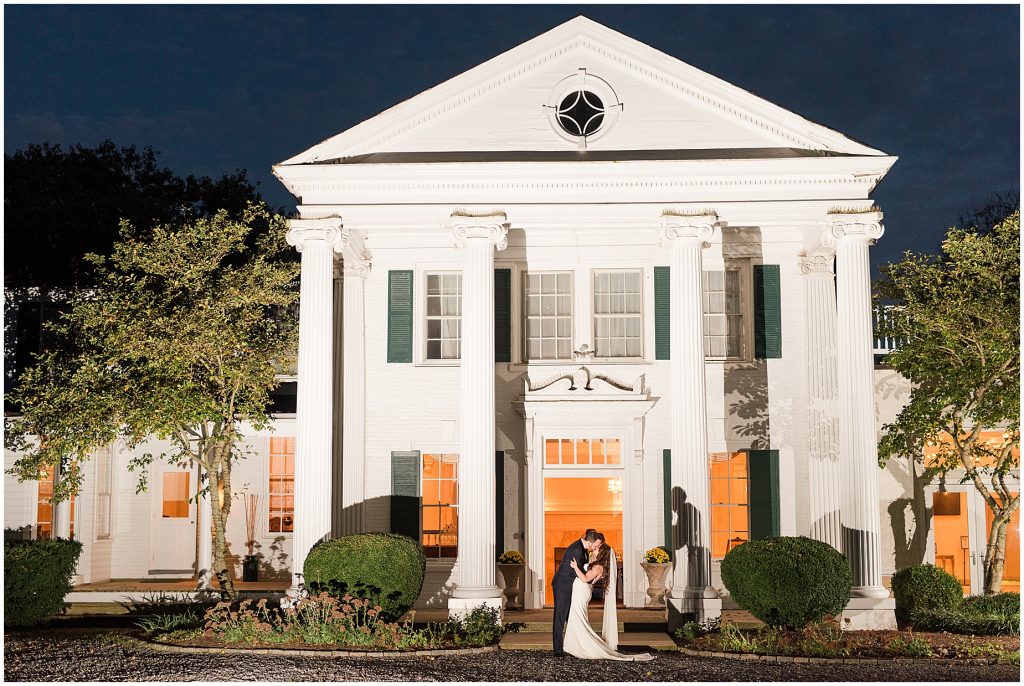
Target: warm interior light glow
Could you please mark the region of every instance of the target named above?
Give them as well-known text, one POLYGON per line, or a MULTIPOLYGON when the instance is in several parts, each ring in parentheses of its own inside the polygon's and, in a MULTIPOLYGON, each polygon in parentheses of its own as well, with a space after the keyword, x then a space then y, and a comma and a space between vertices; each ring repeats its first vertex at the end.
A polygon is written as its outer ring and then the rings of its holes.
POLYGON ((610 490, 610 481, 618 481, 621 489, 621 479, 587 478, 544 478, 545 539, 545 604, 552 605, 554 601, 551 586, 551 581, 560 561, 563 550, 580 538, 589 527, 604 533, 607 543, 621 555, 622 547, 622 499, 610 490))

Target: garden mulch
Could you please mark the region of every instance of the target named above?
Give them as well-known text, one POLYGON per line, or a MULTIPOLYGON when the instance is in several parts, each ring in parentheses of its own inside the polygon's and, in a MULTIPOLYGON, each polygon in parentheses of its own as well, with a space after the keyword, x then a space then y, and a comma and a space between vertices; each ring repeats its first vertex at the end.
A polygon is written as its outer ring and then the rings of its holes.
POLYGON ((124 636, 141 636, 141 631, 122 628, 116 631, 52 625, 38 630, 5 632, 5 681, 404 681, 427 682, 485 681, 500 682, 529 681, 811 681, 1018 682, 1019 666, 1006 664, 995 665, 916 661, 911 665, 894 662, 871 664, 779 664, 719 658, 694 657, 673 651, 660 651, 651 663, 630 663, 556 658, 548 651, 501 650, 487 654, 380 658, 364 657, 287 656, 254 654, 188 654, 157 652, 124 636))
MULTIPOLYGON (((906 654, 894 649, 891 643, 898 640, 904 642, 914 639, 926 641, 932 648, 932 657, 949 658, 973 658, 990 654, 995 650, 1010 653, 1020 650, 1020 636, 968 636, 946 633, 886 630, 842 632, 843 645, 847 650, 841 657, 886 658, 906 657, 906 654)), ((809 635, 799 631, 779 631, 776 655, 808 655, 803 646, 809 635)), ((687 641, 681 641, 680 644, 690 649, 714 652, 722 651, 719 634, 710 634, 687 641)), ((819 646, 837 648, 838 644, 818 640, 819 646)), ((752 637, 758 635, 753 631, 744 633, 752 637)))

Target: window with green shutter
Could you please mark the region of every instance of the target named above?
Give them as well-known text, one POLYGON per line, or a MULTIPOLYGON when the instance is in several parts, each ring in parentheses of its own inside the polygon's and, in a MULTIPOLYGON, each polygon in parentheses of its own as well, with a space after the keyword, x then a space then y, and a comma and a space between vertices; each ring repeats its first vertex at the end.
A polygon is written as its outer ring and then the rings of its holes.
POLYGON ((391 456, 391 472, 392 478, 390 528, 391 532, 407 536, 417 541, 420 541, 420 496, 419 491, 420 451, 392 451, 391 456))
POLYGON ((779 265, 755 265, 753 269, 755 320, 755 357, 761 359, 782 357, 780 275, 779 265))
POLYGON ((750 525, 751 540, 757 540, 780 536, 779 469, 779 450, 749 450, 749 479, 750 525))
POLYGON ((413 270, 390 270, 388 274, 388 320, 387 363, 412 363, 413 329, 413 270))
POLYGON ((655 333, 655 359, 660 360, 670 360, 670 268, 666 266, 654 266, 655 333))
POLYGON ((494 316, 495 362, 511 362, 511 269, 496 269, 494 273, 494 316))

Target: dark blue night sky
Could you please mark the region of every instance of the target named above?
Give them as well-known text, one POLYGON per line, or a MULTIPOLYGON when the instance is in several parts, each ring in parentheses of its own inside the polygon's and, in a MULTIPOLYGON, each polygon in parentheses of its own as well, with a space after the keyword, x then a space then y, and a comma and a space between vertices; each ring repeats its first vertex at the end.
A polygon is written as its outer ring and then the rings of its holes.
POLYGON ((271 165, 533 37, 580 13, 791 110, 901 158, 874 195, 886 214, 887 234, 873 251, 876 264, 894 259, 905 249, 934 251, 947 226, 995 193, 1019 189, 1019 6, 588 6, 377 6, 5 6, 5 151, 9 153, 36 141, 93 146, 108 138, 120 145, 153 146, 162 163, 180 174, 218 175, 244 167, 272 205, 293 205, 293 200, 270 173, 271 165))

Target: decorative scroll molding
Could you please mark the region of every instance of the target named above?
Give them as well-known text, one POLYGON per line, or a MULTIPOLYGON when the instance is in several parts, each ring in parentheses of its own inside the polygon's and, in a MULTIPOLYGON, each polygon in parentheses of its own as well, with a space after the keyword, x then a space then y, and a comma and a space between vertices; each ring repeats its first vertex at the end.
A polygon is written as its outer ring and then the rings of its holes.
POLYGON ((804 275, 813 276, 825 276, 834 277, 833 267, 834 253, 819 253, 812 255, 804 256, 800 258, 800 270, 804 275))
POLYGON ((488 239, 492 241, 498 251, 504 250, 507 246, 508 221, 504 212, 495 212, 479 215, 475 215, 471 213, 453 212, 451 216, 450 227, 453 239, 458 248, 464 247, 464 242, 469 239, 488 239))
POLYGON ((631 384, 619 381, 600 373, 595 374, 584 365, 575 370, 555 375, 534 384, 528 376, 524 381, 524 395, 526 396, 550 389, 550 393, 569 393, 579 391, 596 392, 603 396, 623 394, 627 394, 646 397, 643 374, 631 384), (560 388, 555 387, 560 381, 567 383, 560 388))
POLYGON ((700 241, 705 248, 709 247, 721 237, 721 222, 719 222, 717 213, 712 211, 696 215, 690 215, 666 211, 661 215, 660 241, 662 246, 668 246, 677 241, 700 241))
POLYGON ((348 245, 349 239, 343 230, 341 217, 334 216, 325 218, 311 219, 288 219, 289 229, 286 236, 288 244, 294 246, 300 253, 306 241, 323 241, 329 244, 336 253, 342 253, 348 245))
POLYGON ((832 248, 841 240, 845 238, 867 240, 872 245, 884 234, 884 227, 882 223, 883 214, 879 211, 869 211, 857 213, 844 213, 828 214, 827 219, 829 227, 822 237, 822 245, 832 248))

